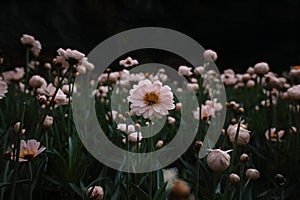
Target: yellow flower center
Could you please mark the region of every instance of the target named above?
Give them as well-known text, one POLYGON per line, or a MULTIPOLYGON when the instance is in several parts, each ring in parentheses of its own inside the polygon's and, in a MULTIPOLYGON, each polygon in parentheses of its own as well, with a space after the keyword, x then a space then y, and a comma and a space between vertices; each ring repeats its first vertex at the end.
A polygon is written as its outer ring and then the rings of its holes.
POLYGON ((271 133, 271 138, 273 139, 277 139, 277 134, 275 133, 271 133))
POLYGON ((153 92, 149 92, 148 94, 147 92, 143 98, 144 103, 149 106, 156 104, 160 103, 159 102, 159 95, 157 93, 153 92))
POLYGON ((299 70, 300 70, 300 65, 296 66, 293 66, 292 69, 299 70))
POLYGON ((19 157, 24 159, 31 160, 34 156, 35 154, 32 152, 26 151, 22 153, 21 152, 19 157))

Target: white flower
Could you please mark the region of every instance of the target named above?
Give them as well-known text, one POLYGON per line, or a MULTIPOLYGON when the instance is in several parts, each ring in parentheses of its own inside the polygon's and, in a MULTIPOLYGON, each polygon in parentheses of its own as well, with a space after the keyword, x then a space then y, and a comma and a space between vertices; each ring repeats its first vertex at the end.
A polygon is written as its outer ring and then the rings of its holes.
POLYGON ((127 100, 131 103, 130 107, 132 112, 138 116, 142 116, 145 118, 153 119, 155 117, 161 118, 163 116, 169 114, 168 110, 171 110, 175 108, 173 98, 173 94, 169 86, 162 86, 162 83, 160 81, 156 81, 153 83, 147 79, 145 80, 138 83, 140 84, 132 86, 135 87, 130 90, 130 96, 127 97, 127 100))
MULTIPOLYGON (((245 145, 249 143, 250 137, 249 131, 241 126, 240 125, 238 136, 237 144, 240 145, 245 145)), ((234 124, 236 125, 230 125, 227 130, 227 132, 229 136, 230 141, 233 143, 235 142, 236 132, 237 132, 238 124, 234 124)))
POLYGON ((84 60, 82 59, 86 56, 84 54, 76 50, 67 49, 65 50, 61 48, 60 47, 57 51, 58 55, 56 58, 56 63, 60 63, 64 68, 68 68, 70 64, 75 65, 81 65, 84 60))
POLYGON ((127 57, 126 59, 119 61, 119 65, 126 67, 131 67, 135 65, 137 65, 140 63, 136 60, 131 58, 132 57, 127 57))
POLYGON ((8 88, 7 83, 4 81, 0 80, 0 98, 1 100, 4 96, 5 98, 5 94, 9 91, 7 90, 8 88))
POLYGON ((217 60, 217 53, 215 51, 208 49, 210 50, 206 50, 203 54, 204 58, 206 62, 213 62, 217 60))
POLYGON ((190 76, 194 73, 191 72, 192 68, 190 67, 184 66, 180 66, 178 69, 178 74, 181 76, 190 76))
POLYGON ((229 167, 230 163, 230 156, 231 155, 227 154, 233 150, 222 151, 224 150, 216 149, 212 149, 208 155, 207 158, 207 163, 209 167, 210 168, 215 171, 220 172, 224 171, 225 170, 229 167))

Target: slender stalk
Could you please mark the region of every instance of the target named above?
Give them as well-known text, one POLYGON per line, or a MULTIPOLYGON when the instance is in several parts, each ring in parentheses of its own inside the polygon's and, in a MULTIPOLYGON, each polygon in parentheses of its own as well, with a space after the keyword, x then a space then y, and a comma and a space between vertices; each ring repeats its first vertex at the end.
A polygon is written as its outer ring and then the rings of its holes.
POLYGON ((196 167, 196 200, 199 199, 199 187, 200 171, 200 162, 199 164, 200 160, 199 162, 200 157, 199 156, 199 152, 195 153, 197 154, 196 167))
POLYGON ((31 161, 28 162, 29 176, 29 181, 30 179, 31 183, 29 183, 29 200, 32 200, 33 187, 32 186, 33 182, 31 181, 33 181, 32 170, 32 166, 31 161))
MULTIPOLYGON (((153 152, 153 145, 152 130, 152 121, 149 122, 150 138, 150 153, 151 151, 150 156, 150 163, 153 163, 152 150, 153 152)), ((149 188, 149 196, 151 200, 152 198, 152 190, 153 178, 152 173, 154 172, 150 172, 149 188)))
MULTIPOLYGON (((4 172, 3 183, 6 183, 7 181, 7 174, 9 166, 10 161, 8 161, 10 160, 6 161, 4 172)), ((1 188, 1 200, 5 200, 4 199, 5 188, 3 188, 5 187, 1 188)))
POLYGON ((28 75, 29 61, 29 56, 30 50, 28 46, 26 49, 26 57, 25 72, 25 91, 26 93, 26 89, 28 88, 28 75))
POLYGON ((68 114, 67 129, 67 136, 69 137, 71 134, 71 98, 73 91, 74 84, 72 84, 72 78, 73 66, 70 66, 71 69, 68 75, 69 83, 69 89, 68 102, 69 100, 68 105, 68 114))
MULTIPOLYGON (((129 177, 130 176, 129 169, 129 149, 130 151, 129 141, 128 137, 129 137, 128 127, 129 119, 127 119, 131 116, 127 115, 129 116, 126 116, 126 136, 125 134, 126 138, 127 154, 127 180, 126 188, 127 192, 127 200, 131 199, 130 198, 130 190, 129 186, 130 182, 129 177)), ((138 144, 138 141, 137 142, 138 144)))
POLYGON ((10 200, 14 200, 15 198, 15 192, 17 179, 18 177, 19 163, 20 147, 21 133, 24 121, 24 119, 26 108, 26 102, 23 102, 24 107, 23 110, 20 126, 19 131, 18 129, 17 137, 13 151, 14 153, 16 149, 16 152, 13 156, 15 163, 13 175, 12 184, 10 194, 10 200))

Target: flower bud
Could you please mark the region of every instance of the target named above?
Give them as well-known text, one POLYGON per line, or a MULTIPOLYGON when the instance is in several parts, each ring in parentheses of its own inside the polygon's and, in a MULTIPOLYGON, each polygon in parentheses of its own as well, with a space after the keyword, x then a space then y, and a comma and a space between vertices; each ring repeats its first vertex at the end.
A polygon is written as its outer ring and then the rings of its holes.
POLYGON ((38 88, 44 85, 47 85, 47 83, 45 79, 38 75, 35 75, 31 77, 29 81, 29 85, 33 88, 38 88))
POLYGON ((247 169, 246 172, 246 177, 252 180, 257 180, 260 176, 260 174, 258 170, 250 168, 251 169, 247 169))
POLYGON ((201 149, 203 146, 203 142, 199 140, 198 139, 195 143, 194 147, 194 151, 197 153, 199 153, 201 149))
POLYGON ((249 156, 247 154, 243 153, 240 157, 240 161, 245 162, 247 162, 249 160, 249 156))
POLYGON ((191 190, 189 186, 185 181, 180 180, 176 179, 174 184, 170 192, 170 199, 184 199, 189 197, 191 192, 191 190))
POLYGON ((231 173, 229 177, 230 182, 234 185, 235 185, 240 182, 240 178, 237 174, 231 173))
POLYGON ((53 118, 54 117, 50 116, 47 115, 43 123, 43 128, 50 128, 52 126, 53 122, 53 118))
POLYGON ((102 200, 104 195, 104 192, 102 187, 100 186, 93 186, 89 187, 86 193, 88 197, 88 198, 92 198, 96 200, 102 200))
POLYGON ((156 144, 157 149, 158 148, 161 148, 162 147, 164 143, 163 140, 158 140, 156 144))
POLYGON ((254 67, 254 70, 255 74, 260 75, 266 74, 269 70, 269 66, 268 64, 264 62, 259 62, 261 63, 257 63, 254 67))
MULTIPOLYGON (((249 131, 244 128, 241 125, 239 128, 237 144, 240 145, 247 145, 245 144, 249 143, 250 137, 249 131)), ((237 134, 238 125, 236 124, 234 125, 230 125, 227 130, 227 133, 229 136, 230 141, 233 143, 235 142, 236 132, 237 134)))
POLYGON ((215 171, 220 172, 224 171, 225 170, 229 167, 230 163, 230 155, 227 153, 231 151, 232 150, 224 151, 223 151, 219 149, 215 149, 211 150, 207 157, 207 163, 210 168, 215 171))

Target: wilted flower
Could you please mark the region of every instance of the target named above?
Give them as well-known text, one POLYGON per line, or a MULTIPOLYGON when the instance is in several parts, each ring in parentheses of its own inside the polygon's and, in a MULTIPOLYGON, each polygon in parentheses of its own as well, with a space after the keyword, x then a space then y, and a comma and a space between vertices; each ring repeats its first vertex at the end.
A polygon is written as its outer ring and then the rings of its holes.
POLYGON ((250 168, 251 169, 247 169, 246 172, 246 177, 252 180, 257 180, 260 176, 260 174, 258 170, 250 168))
MULTIPOLYGON (((237 144, 240 145, 245 145, 249 143, 250 137, 249 131, 241 126, 239 128, 237 144)), ((233 143, 235 142, 235 139, 238 127, 238 124, 234 124, 236 125, 230 125, 227 130, 227 133, 229 136, 230 141, 233 143)))
POLYGON ((191 72, 192 68, 190 67, 184 66, 180 66, 178 69, 178 74, 181 76, 190 76, 194 73, 191 72))
POLYGON ((89 187, 86 193, 88 197, 89 198, 93 198, 95 200, 102 200, 104 196, 104 191, 102 187, 100 186, 93 186, 89 187))
POLYGON ((31 139, 27 141, 23 140, 21 140, 20 147, 19 161, 22 162, 30 161, 35 157, 44 151, 46 148, 42 146, 40 148, 40 142, 39 142, 34 139, 31 139))
POLYGON ((8 87, 7 83, 1 80, 0 81, 0 99, 4 98, 6 93, 8 92, 8 89, 7 91, 8 87))
POLYGON ((210 50, 206 50, 203 54, 205 61, 209 62, 213 62, 217 60, 217 53, 215 51, 208 49, 210 50))
POLYGON ((235 185, 240 182, 240 177, 236 174, 232 173, 229 175, 229 179, 232 184, 235 185))
POLYGON ((269 70, 269 66, 268 63, 264 62, 259 62, 261 63, 257 63, 254 67, 254 70, 255 74, 260 75, 266 74, 269 70))
POLYGON ((126 67, 131 67, 135 65, 137 65, 140 63, 135 59, 130 58, 132 57, 127 57, 126 59, 119 61, 119 65, 126 67))
POLYGON ((207 163, 209 167, 210 168, 215 171, 220 172, 224 171, 225 170, 229 167, 230 163, 230 156, 228 153, 232 151, 232 150, 223 151, 219 149, 213 149, 212 151, 211 149, 207 157, 207 163))
POLYGON ((156 81, 153 83, 147 79, 145 80, 138 83, 140 84, 134 86, 134 88, 130 90, 130 96, 126 99, 131 103, 130 107, 132 112, 136 113, 137 117, 142 115, 145 118, 153 119, 155 117, 161 118, 163 116, 169 114, 168 110, 171 110, 175 108, 173 98, 173 94, 169 86, 162 86, 162 82, 156 81))

